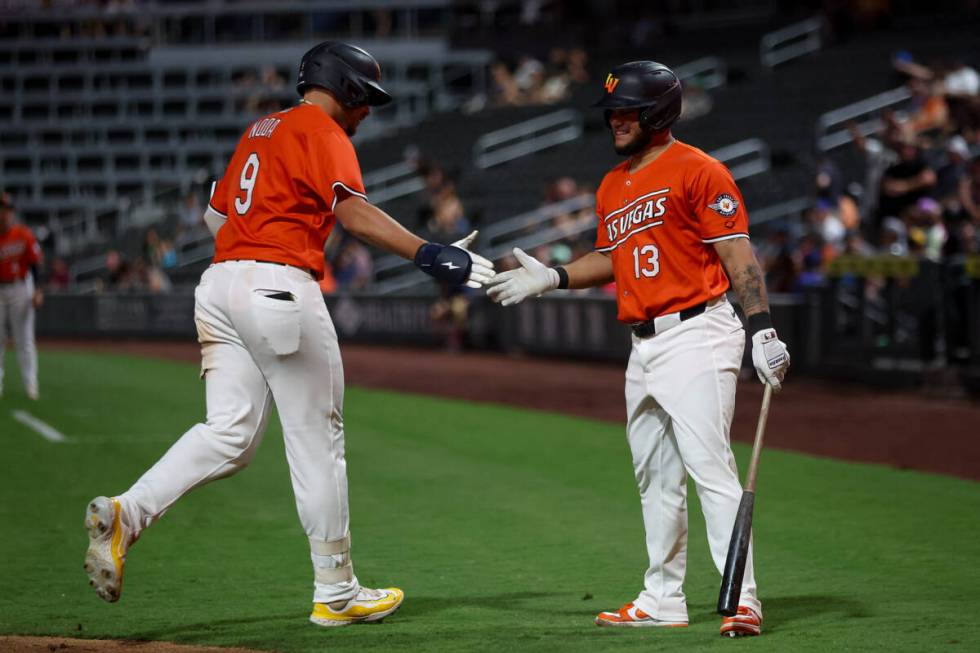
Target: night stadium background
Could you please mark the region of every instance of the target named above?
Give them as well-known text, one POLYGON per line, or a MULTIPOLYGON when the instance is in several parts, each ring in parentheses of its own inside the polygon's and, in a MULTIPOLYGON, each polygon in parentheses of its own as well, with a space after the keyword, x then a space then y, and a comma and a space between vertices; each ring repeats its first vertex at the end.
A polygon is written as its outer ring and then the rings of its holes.
MULTIPOLYGON (((503 310, 479 292, 447 292, 407 262, 372 250, 337 229, 325 248, 330 271, 321 285, 341 340, 348 384, 347 419, 355 557, 365 582, 397 582, 409 596, 400 612, 380 626, 325 633, 306 624, 307 552, 295 515, 276 419, 252 469, 190 495, 139 543, 127 570, 127 595, 119 605, 102 605, 85 584, 81 511, 91 495, 123 488, 204 413, 193 318, 193 288, 214 252, 202 211, 244 128, 257 117, 295 104, 296 62, 312 44, 329 38, 358 44, 377 56, 395 103, 372 113, 354 139, 370 200, 425 238, 448 244, 478 227, 476 250, 510 269, 515 245, 552 265, 567 263, 595 246, 594 189, 617 161, 601 112, 590 108, 611 65, 650 58, 671 66, 684 81, 684 112, 674 135, 724 161, 738 182, 749 210, 752 241, 767 276, 774 322, 794 357, 787 388, 774 400, 753 531, 767 631, 749 645, 762 650, 974 650, 980 642, 975 627, 980 491, 980 3, 974 1, 678 2, 376 0, 372 1, 0 0, 0 187, 42 244, 44 304, 38 311, 41 400, 24 397, 11 351, 0 406, 0 519, 8 528, 0 547, 0 651, 82 647, 73 640, 141 640, 274 651, 371 650, 701 650, 741 644, 719 641, 713 608, 718 588, 693 491, 688 589, 692 623, 685 632, 599 632, 590 617, 632 596, 645 563, 639 512, 623 434, 622 376, 630 333, 615 321, 614 289, 558 293, 503 310), (467 425, 464 433, 432 435, 421 425, 448 417, 467 425)), ((732 438, 750 442, 762 390, 746 359, 732 438)), ((743 468, 748 449, 735 445, 743 468)))

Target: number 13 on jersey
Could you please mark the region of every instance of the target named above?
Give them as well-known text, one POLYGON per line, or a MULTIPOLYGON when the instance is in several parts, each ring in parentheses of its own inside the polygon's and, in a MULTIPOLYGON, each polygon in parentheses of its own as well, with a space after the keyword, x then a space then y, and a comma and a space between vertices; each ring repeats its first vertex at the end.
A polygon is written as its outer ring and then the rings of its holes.
POLYGON ((659 251, 655 244, 649 244, 641 247, 639 246, 634 247, 633 254, 635 279, 656 277, 660 270, 659 251))

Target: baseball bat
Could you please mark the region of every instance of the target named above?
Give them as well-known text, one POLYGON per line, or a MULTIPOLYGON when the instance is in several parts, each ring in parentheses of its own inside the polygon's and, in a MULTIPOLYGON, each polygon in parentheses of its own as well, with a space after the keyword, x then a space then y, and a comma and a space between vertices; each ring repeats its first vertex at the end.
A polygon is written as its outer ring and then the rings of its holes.
POLYGON ((758 464, 762 447, 773 387, 767 383, 765 386, 750 464, 732 533, 716 611, 723 616, 734 616, 737 612, 750 541, 755 495, 755 488, 758 464))

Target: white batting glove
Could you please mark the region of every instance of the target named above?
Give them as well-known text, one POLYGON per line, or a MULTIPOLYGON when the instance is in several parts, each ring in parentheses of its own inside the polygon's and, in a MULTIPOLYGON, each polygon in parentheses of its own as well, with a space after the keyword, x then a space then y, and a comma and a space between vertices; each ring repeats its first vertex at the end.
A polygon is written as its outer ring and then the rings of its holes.
POLYGON ((478 230, 474 230, 471 234, 460 240, 453 243, 451 245, 462 249, 468 253, 472 261, 472 265, 470 273, 465 285, 471 288, 477 289, 486 285, 495 277, 495 273, 493 263, 489 260, 469 250, 469 247, 478 235, 478 230))
POLYGON ((786 344, 779 340, 774 328, 766 328, 758 331, 752 336, 752 359, 760 381, 771 385, 777 393, 781 388, 781 384, 790 365, 790 357, 786 344))
POLYGON ((559 276, 557 271, 545 265, 519 248, 514 248, 513 253, 522 267, 500 273, 489 282, 488 294, 492 300, 505 306, 517 304, 530 296, 539 296, 544 293, 557 288, 559 284, 559 276))

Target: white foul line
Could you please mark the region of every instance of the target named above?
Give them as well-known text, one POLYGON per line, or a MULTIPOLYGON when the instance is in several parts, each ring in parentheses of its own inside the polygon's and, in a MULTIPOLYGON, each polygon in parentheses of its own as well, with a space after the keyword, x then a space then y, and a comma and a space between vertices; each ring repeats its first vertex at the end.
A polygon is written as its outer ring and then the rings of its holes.
POLYGON ((15 419, 24 424, 35 431, 48 441, 59 443, 67 440, 66 436, 51 426, 26 412, 21 410, 16 410, 11 412, 15 419))

